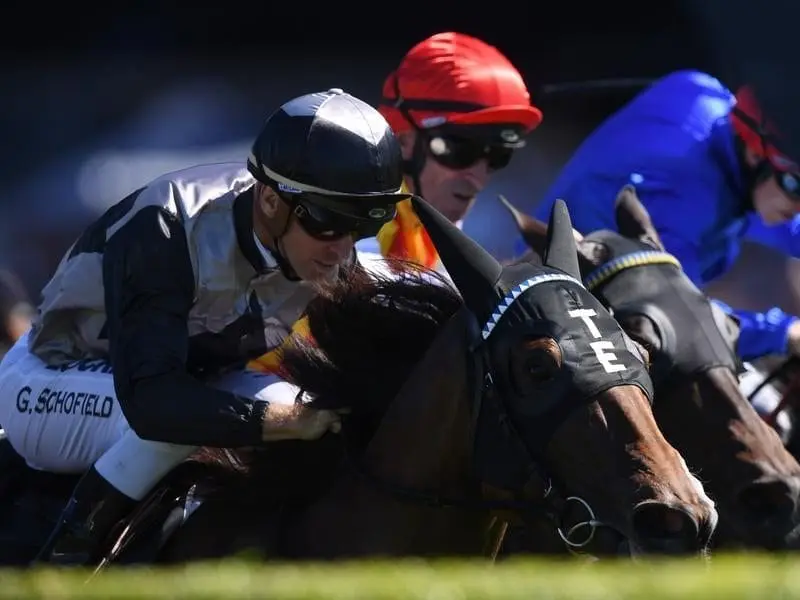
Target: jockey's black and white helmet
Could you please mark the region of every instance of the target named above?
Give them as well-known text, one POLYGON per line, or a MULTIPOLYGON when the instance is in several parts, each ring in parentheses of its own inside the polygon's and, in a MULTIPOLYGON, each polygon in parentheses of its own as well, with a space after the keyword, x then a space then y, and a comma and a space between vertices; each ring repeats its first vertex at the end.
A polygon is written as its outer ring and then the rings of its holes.
POLYGON ((399 142, 388 123, 378 111, 363 101, 339 89, 302 95, 287 102, 270 116, 253 145, 247 166, 255 179, 271 187, 292 206, 299 204, 317 206, 357 221, 369 221, 378 227, 392 219, 395 213, 395 204, 410 197, 403 189, 403 164, 399 142))

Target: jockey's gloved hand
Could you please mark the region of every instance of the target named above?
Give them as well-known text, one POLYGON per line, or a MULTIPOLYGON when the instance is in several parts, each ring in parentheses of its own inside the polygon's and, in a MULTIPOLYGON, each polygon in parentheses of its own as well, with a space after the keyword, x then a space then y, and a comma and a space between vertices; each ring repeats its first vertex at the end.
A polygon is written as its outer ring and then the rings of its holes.
POLYGON ((264 419, 262 423, 262 439, 266 442, 296 439, 303 440, 312 440, 320 437, 329 431, 337 433, 341 430, 341 422, 339 414, 335 411, 314 409, 302 404, 287 405, 275 404, 269 404, 264 414, 264 419))

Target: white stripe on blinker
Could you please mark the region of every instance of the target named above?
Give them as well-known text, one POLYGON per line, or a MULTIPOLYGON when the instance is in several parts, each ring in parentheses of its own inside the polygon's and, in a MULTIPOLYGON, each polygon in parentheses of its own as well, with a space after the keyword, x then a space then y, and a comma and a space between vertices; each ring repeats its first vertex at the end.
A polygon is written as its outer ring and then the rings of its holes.
POLYGON ((499 304, 492 314, 482 330, 482 336, 483 340, 487 339, 494 329, 502 316, 524 292, 537 285, 544 283, 556 281, 566 281, 574 283, 583 289, 584 285, 578 279, 565 274, 549 273, 539 275, 529 279, 519 284, 510 291, 499 304))

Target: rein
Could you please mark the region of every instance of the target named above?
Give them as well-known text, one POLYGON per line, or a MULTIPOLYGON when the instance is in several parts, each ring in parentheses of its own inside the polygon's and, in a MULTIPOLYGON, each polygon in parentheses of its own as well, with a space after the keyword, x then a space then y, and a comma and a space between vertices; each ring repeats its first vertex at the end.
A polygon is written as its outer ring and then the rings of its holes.
MULTIPOLYGON (((800 370, 800 357, 791 356, 767 375, 754 389, 748 396, 748 400, 751 404, 758 393, 773 381, 784 378, 793 372, 800 370)), ((800 382, 796 376, 789 380, 778 404, 769 414, 763 417, 768 424, 774 427, 779 414, 789 406, 792 402, 793 395, 800 390, 800 382)))
POLYGON ((749 395, 748 399, 751 403, 759 392, 773 381, 784 378, 788 374, 800 367, 800 357, 791 356, 768 374, 754 389, 749 395))

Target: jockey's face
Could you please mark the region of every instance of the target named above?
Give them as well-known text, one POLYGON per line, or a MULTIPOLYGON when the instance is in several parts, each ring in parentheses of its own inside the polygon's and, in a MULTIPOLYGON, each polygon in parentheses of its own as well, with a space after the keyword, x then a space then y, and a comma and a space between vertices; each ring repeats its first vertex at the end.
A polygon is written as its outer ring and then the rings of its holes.
POLYGON ((299 277, 304 280, 311 281, 332 281, 337 277, 340 267, 348 263, 353 253, 354 247, 354 238, 350 235, 331 240, 321 240, 311 236, 305 231, 296 218, 292 217, 289 223, 289 227, 281 241, 282 251, 299 277))
POLYGON ((291 212, 290 208, 274 191, 263 185, 256 184, 257 201, 254 213, 254 224, 255 232, 264 245, 274 249, 277 238, 278 249, 301 279, 308 281, 322 281, 336 279, 340 267, 348 262, 352 256, 355 242, 352 235, 346 235, 332 239, 320 239, 309 234, 291 212))
POLYGON ((758 183, 753 191, 753 202, 755 209, 766 224, 771 225, 782 223, 789 220, 800 211, 800 198, 786 191, 779 185, 778 178, 781 174, 775 174, 758 183))
MULTIPOLYGON (((433 158, 429 150, 419 177, 422 194, 425 200, 454 223, 464 219, 475 201, 478 194, 488 183, 493 172, 486 158, 480 158, 470 165, 463 168, 454 168, 445 166, 433 158)), ((404 158, 409 161, 412 156, 417 132, 409 131, 399 135, 404 158)), ((413 181, 407 177, 407 184, 416 194, 421 192, 413 189, 413 181)))
MULTIPOLYGON (((766 224, 771 225, 783 223, 794 217, 800 210, 800 196, 798 190, 792 191, 794 187, 800 180, 795 174, 776 172, 757 183, 753 190, 752 197, 754 207, 766 224)), ((754 168, 761 158, 748 151, 746 151, 746 161, 754 168)))

